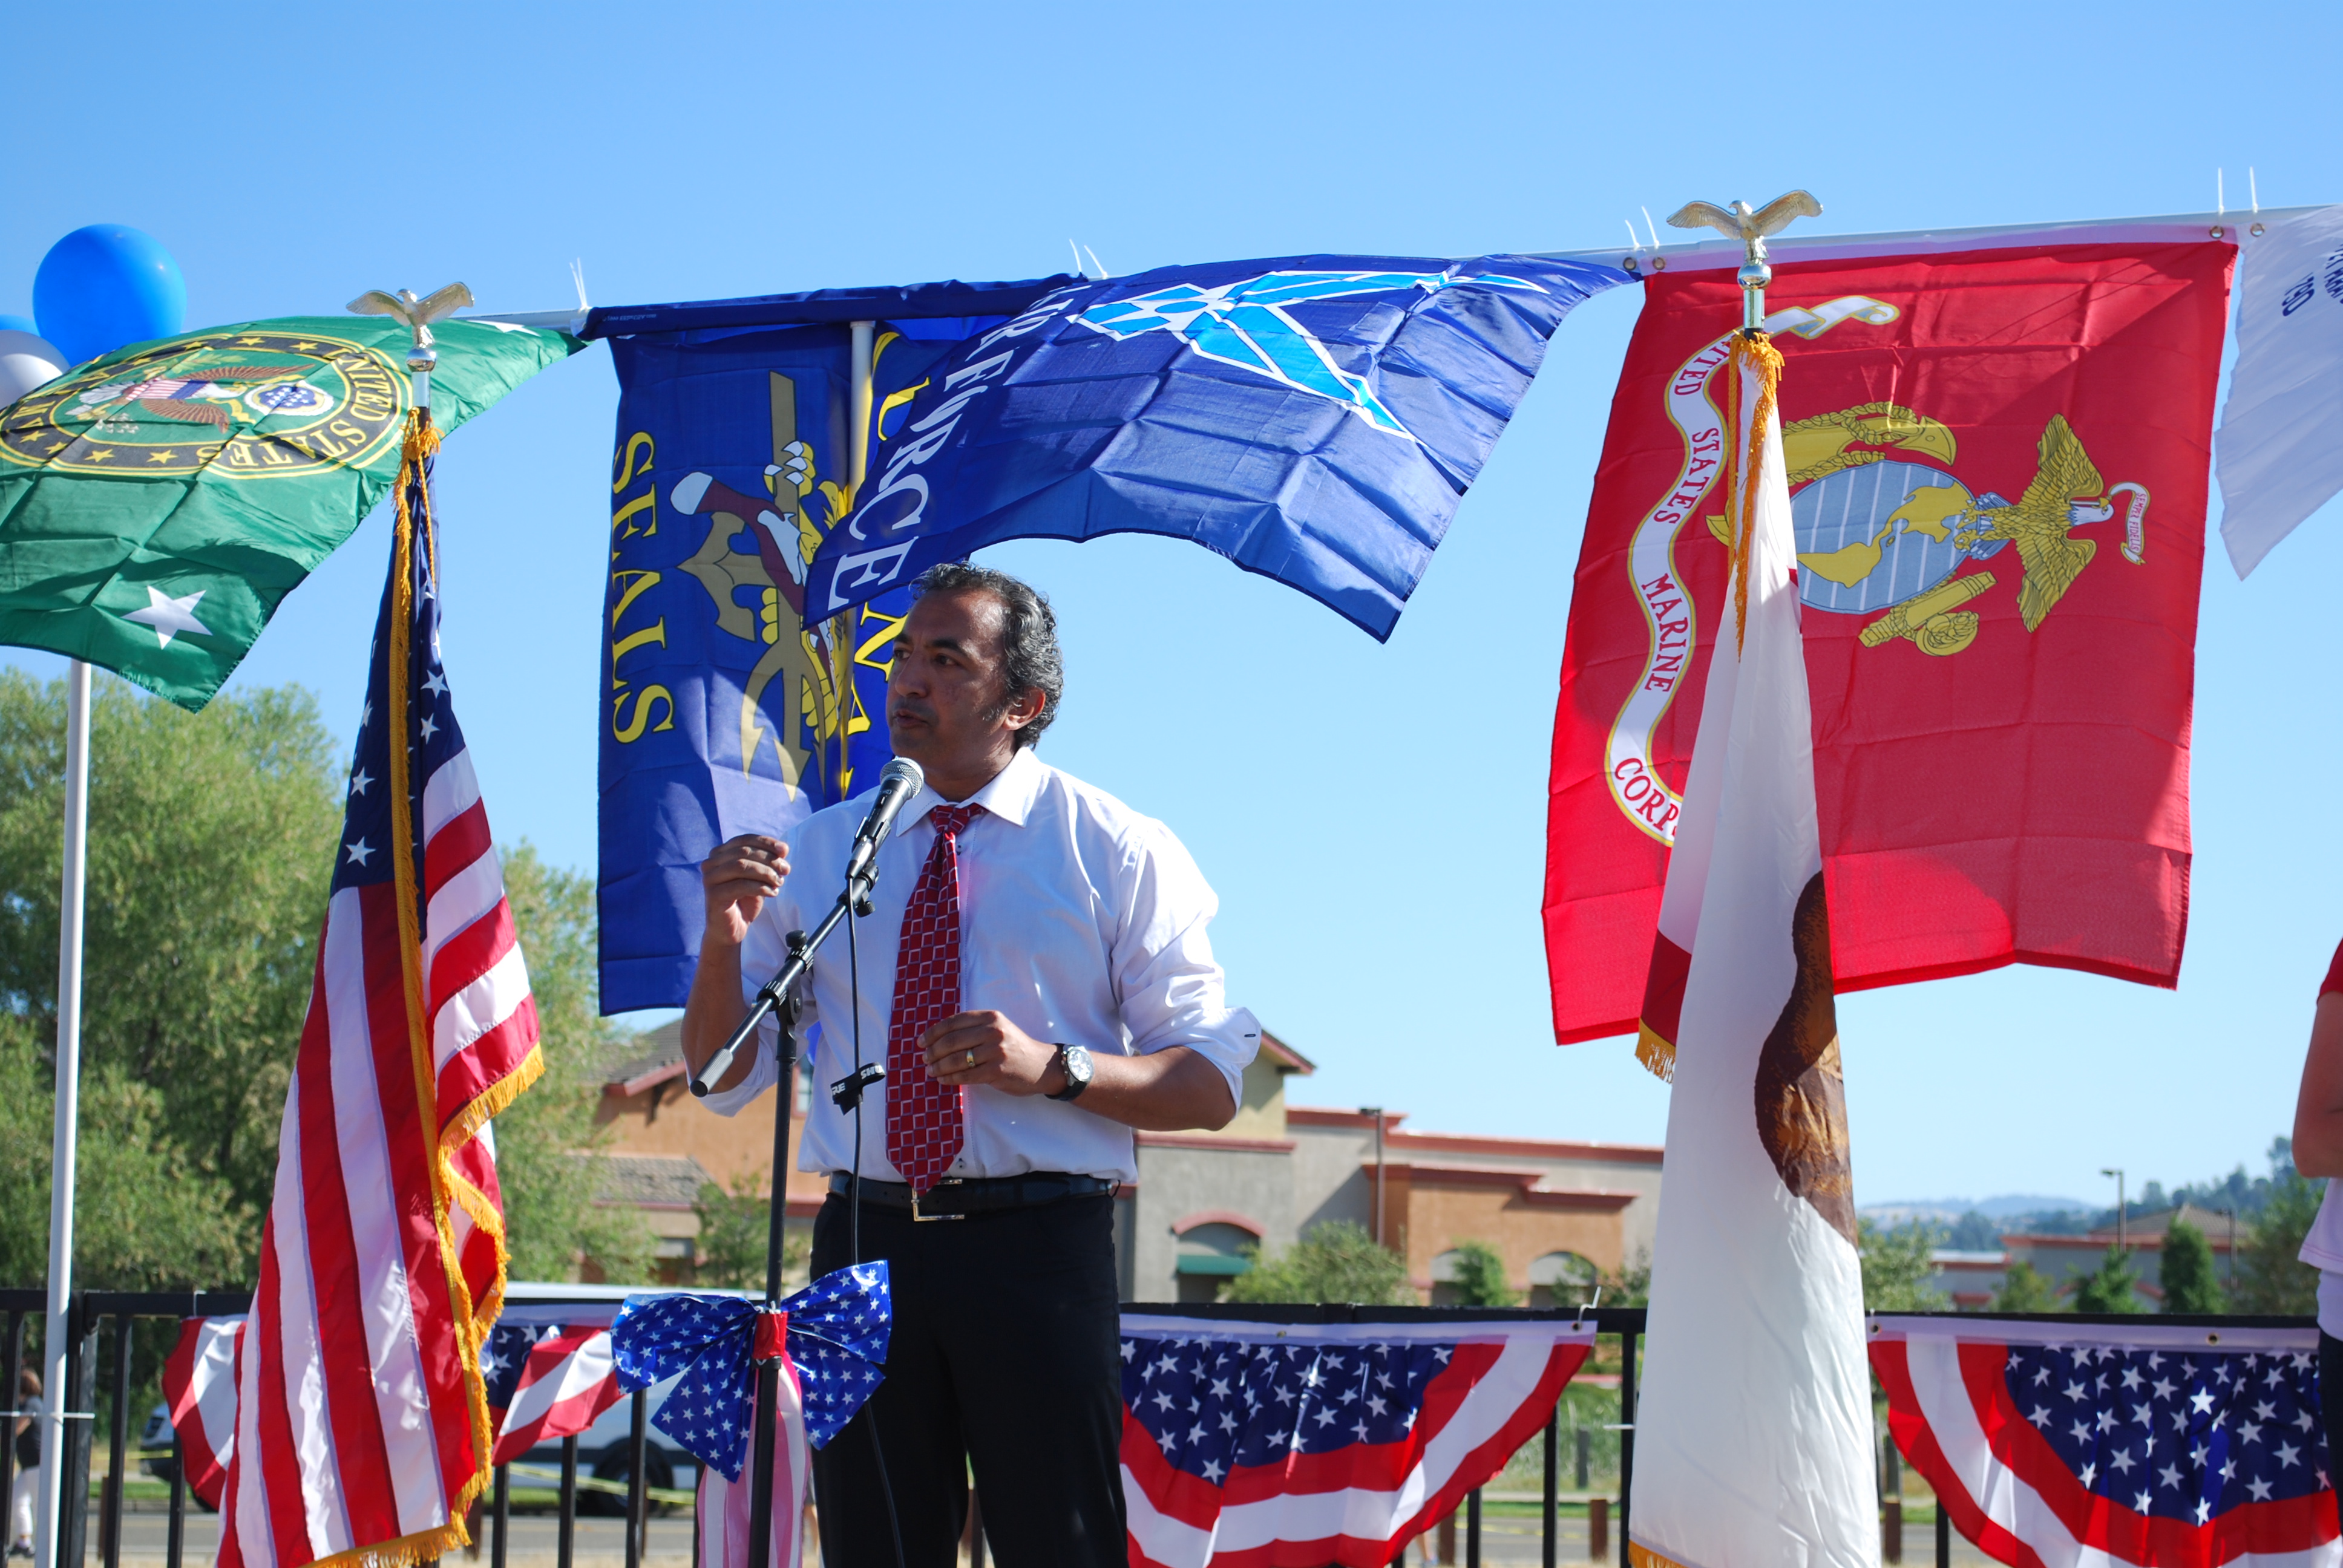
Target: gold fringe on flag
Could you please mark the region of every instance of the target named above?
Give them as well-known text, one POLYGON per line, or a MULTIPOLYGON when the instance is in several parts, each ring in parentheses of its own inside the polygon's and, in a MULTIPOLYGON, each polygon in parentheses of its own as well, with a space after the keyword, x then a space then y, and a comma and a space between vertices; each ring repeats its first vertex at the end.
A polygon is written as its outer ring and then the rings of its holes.
POLYGON ((1640 1021, 1634 1055, 1639 1063, 1664 1082, 1673 1082, 1675 1065, 1675 1050, 1674 1042, 1658 1034, 1649 1025, 1640 1021))

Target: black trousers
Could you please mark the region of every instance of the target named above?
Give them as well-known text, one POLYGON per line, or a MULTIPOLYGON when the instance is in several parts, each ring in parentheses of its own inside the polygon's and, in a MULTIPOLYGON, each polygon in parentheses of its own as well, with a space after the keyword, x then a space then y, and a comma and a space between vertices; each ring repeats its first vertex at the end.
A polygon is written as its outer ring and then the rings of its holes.
MULTIPOLYGON (((884 1381, 868 1404, 813 1460, 823 1559, 832 1568, 896 1568, 894 1540, 871 1438, 874 1422, 901 1539, 903 1568, 950 1568, 966 1516, 968 1483, 972 1471, 988 1548, 1001 1568, 1126 1568, 1126 1528, 1118 1451, 1122 1418, 1112 1198, 1104 1194, 948 1221, 913 1221, 907 1211, 863 1205, 861 1259, 889 1261, 894 1315, 884 1381)), ((816 1276, 851 1262, 846 1200, 830 1195, 816 1219, 811 1264, 816 1276)))

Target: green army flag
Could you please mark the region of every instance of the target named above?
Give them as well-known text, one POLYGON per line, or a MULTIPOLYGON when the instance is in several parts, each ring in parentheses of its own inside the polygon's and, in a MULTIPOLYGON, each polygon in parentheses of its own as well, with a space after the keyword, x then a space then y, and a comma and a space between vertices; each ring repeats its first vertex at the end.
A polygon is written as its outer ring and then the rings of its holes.
MULTIPOLYGON (((404 362, 411 334, 401 321, 353 317, 267 319, 132 346, 95 360, 0 408, 0 642, 54 650, 106 668, 190 709, 200 709, 235 670, 283 598, 353 532, 396 479, 411 395, 404 362)), ((452 430, 536 372, 584 347, 568 334, 493 323, 446 320, 432 328, 439 357, 432 374, 431 418, 440 431, 452 430)))

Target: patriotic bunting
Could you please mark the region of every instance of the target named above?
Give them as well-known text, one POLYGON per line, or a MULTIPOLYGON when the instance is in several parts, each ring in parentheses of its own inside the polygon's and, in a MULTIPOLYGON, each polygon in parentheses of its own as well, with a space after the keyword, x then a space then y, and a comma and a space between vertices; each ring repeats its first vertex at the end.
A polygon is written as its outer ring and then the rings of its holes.
POLYGON ((740 1480, 749 1450, 753 1361, 782 1360, 786 1382, 798 1383, 807 1439, 817 1448, 824 1446, 860 1407, 881 1381, 891 1322, 888 1266, 882 1260, 828 1273, 769 1312, 743 1297, 678 1293, 628 1298, 612 1328, 614 1357, 621 1382, 630 1390, 680 1377, 655 1422, 661 1431, 731 1481, 740 1480))
POLYGON ((1930 1483, 1958 1530, 1997 1561, 2016 1564, 2239 1564, 2246 1568, 2331 1568, 2343 1561, 2331 1465, 2318 1393, 2318 1329, 2204 1328, 1879 1317, 1870 1321, 1870 1360, 1888 1400, 1891 1433, 1909 1463, 1930 1483))
POLYGON ((1273 1324, 1125 1314, 1122 1320, 1123 1476, 1133 1568, 1258 1568, 1301 1563, 1380 1568, 1489 1479, 1541 1427, 1594 1344, 1594 1326, 1551 1320, 1461 1323, 1273 1324))

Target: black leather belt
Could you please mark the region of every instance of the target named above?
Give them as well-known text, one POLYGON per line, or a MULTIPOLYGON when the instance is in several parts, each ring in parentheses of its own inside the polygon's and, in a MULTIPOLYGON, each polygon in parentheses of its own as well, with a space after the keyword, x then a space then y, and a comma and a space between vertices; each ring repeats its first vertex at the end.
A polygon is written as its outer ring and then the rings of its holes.
MULTIPOLYGON (((1111 1194, 1119 1189, 1118 1181, 1093 1176, 1051 1171, 1035 1171, 1010 1177, 981 1179, 942 1179, 918 1202, 909 1184, 865 1179, 860 1183, 863 1201, 879 1207, 910 1211, 917 1221, 958 1219, 975 1214, 1048 1204, 1073 1198, 1111 1194)), ((829 1178, 830 1192, 842 1198, 850 1193, 850 1177, 834 1171, 829 1178)))

